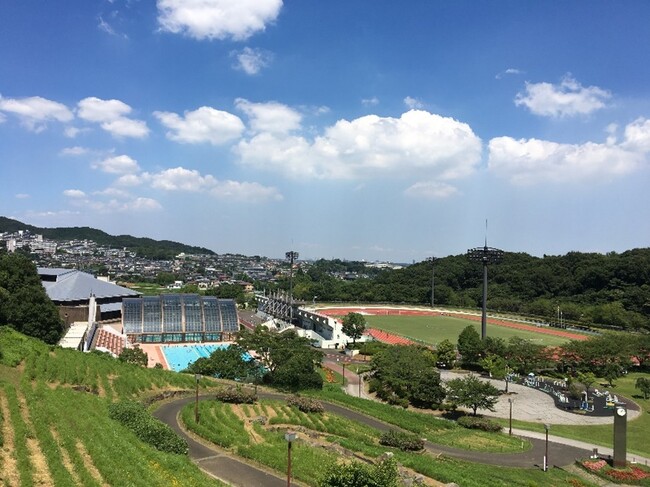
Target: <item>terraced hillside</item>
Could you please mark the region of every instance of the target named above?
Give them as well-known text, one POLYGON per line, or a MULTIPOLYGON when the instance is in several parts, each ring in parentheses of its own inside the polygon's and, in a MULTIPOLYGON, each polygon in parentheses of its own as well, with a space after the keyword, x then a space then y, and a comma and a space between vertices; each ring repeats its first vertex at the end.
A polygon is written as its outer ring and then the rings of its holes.
POLYGON ((194 387, 194 378, 161 370, 145 369, 122 363, 106 355, 80 353, 75 351, 51 347, 41 342, 24 336, 6 327, 0 327, 0 485, 16 487, 43 486, 192 486, 222 485, 201 472, 186 456, 163 453, 137 439, 133 433, 108 417, 108 406, 114 400, 152 394, 168 389, 186 389, 194 387))

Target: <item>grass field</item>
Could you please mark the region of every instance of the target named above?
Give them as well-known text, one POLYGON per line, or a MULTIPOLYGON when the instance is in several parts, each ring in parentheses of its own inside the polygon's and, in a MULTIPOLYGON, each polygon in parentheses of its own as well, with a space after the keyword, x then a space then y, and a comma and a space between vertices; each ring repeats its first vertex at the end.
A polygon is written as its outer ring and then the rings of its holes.
MULTIPOLYGON (((377 328, 419 341, 434 345, 445 339, 449 339, 452 343, 456 343, 459 334, 466 326, 473 325, 480 334, 481 328, 481 323, 456 317, 440 316, 376 315, 365 315, 369 327, 377 328)), ((545 346, 556 346, 568 342, 565 338, 495 325, 488 324, 487 329, 488 336, 500 337, 506 340, 513 336, 517 336, 545 346)))

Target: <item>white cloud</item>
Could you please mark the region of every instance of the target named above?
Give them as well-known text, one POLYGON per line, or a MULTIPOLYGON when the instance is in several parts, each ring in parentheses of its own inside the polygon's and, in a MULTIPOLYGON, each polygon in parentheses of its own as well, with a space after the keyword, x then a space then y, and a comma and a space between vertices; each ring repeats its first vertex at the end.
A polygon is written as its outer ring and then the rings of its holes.
POLYGON ((118 156, 110 157, 94 164, 93 167, 109 174, 128 174, 137 173, 140 169, 136 161, 127 155, 120 155, 118 156))
POLYGON ((133 110, 130 106, 119 100, 114 99, 108 100, 104 100, 94 97, 88 97, 78 102, 78 108, 77 113, 79 117, 85 120, 93 122, 109 122, 129 114, 133 110))
POLYGON ((121 186, 132 187, 141 185, 144 181, 142 180, 145 178, 141 175, 131 174, 126 174, 121 176, 116 180, 114 184, 121 186))
POLYGON ((481 151, 481 142, 468 125, 455 120, 424 111, 411 110, 398 118, 369 115, 351 121, 341 120, 326 129, 323 134, 310 141, 301 136, 280 135, 267 132, 260 133, 248 140, 242 140, 234 149, 243 164, 279 172, 298 178, 351 179, 366 176, 406 175, 413 171, 425 172, 437 179, 447 180, 470 175, 480 161, 481 151))
POLYGON ((513 75, 524 74, 522 73, 524 72, 519 69, 515 68, 509 68, 499 73, 494 77, 497 79, 502 79, 504 76, 509 75, 513 75))
POLYGON ((379 104, 380 100, 376 97, 371 97, 373 98, 362 99, 361 102, 364 106, 375 106, 379 104))
POLYGON ((458 193, 458 189, 450 184, 433 181, 428 181, 426 182, 418 182, 405 190, 405 194, 411 197, 429 199, 445 199, 458 193))
POLYGON ((0 123, 4 123, 6 120, 6 116, 2 113, 0 111, 0 123))
POLYGON ((99 16, 99 21, 97 27, 104 32, 110 35, 123 38, 124 39, 128 39, 128 36, 125 34, 117 32, 108 22, 104 20, 102 16, 99 16))
POLYGON ((89 153, 89 149, 79 146, 73 146, 75 147, 71 147, 65 148, 60 151, 60 155, 67 156, 80 156, 89 153))
POLYGON ((99 123, 102 128, 116 137, 125 137, 142 138, 148 135, 149 129, 144 121, 131 119, 126 117, 133 110, 130 106, 119 100, 114 99, 108 100, 104 100, 94 97, 87 97, 78 103, 77 115, 81 118, 88 121, 99 123))
POLYGON ((158 210, 162 209, 162 205, 156 200, 151 198, 142 197, 138 197, 131 201, 124 204, 122 209, 125 211, 151 211, 158 210))
POLYGON ((154 116, 166 127, 171 130, 165 134, 171 140, 183 143, 197 143, 208 142, 214 145, 224 144, 240 137, 244 130, 244 124, 237 116, 225 111, 217 110, 211 107, 203 106, 194 111, 184 112, 184 118, 173 112, 154 112, 154 116))
POLYGON ((243 112, 249 117, 251 129, 255 132, 285 133, 299 129, 301 124, 302 116, 300 113, 285 105, 276 102, 254 103, 242 98, 238 98, 235 102, 236 107, 243 112))
POLYGON ((15 198, 20 199, 26 199, 30 198, 30 195, 25 193, 19 193, 15 195, 15 198))
POLYGON ((605 102, 612 97, 610 92, 595 86, 585 87, 567 74, 559 85, 544 82, 540 83, 526 83, 525 93, 518 93, 514 101, 517 106, 526 106, 533 114, 550 117, 560 117, 589 114, 606 106, 605 102))
POLYGON ((275 187, 267 187, 255 182, 240 182, 228 180, 219 182, 209 191, 213 196, 219 199, 244 202, 257 203, 269 201, 279 201, 284 199, 275 187))
POLYGON ((107 196, 115 198, 125 199, 131 197, 130 193, 121 189, 109 187, 101 191, 97 191, 93 192, 93 195, 103 196, 107 196))
POLYGON ((63 194, 67 197, 75 199, 85 198, 86 197, 86 193, 84 191, 76 189, 71 189, 63 191, 63 194))
POLYGON ((608 143, 561 144, 537 139, 514 139, 510 137, 500 137, 492 139, 489 144, 489 152, 488 169, 516 184, 527 185, 543 182, 566 183, 575 183, 629 174, 638 169, 647 159, 647 155, 650 150, 650 122, 644 119, 640 119, 625 127, 625 140, 617 144, 608 138, 608 143))
POLYGON ((23 126, 32 131, 36 132, 40 132, 46 128, 48 122, 54 121, 63 122, 70 122, 74 117, 73 113, 63 104, 37 96, 18 99, 6 98, 0 97, 0 111, 11 113, 15 115, 20 119, 23 126))
POLYGON ((155 174, 144 174, 142 179, 147 181, 152 188, 168 191, 182 191, 202 193, 207 193, 216 198, 234 201, 256 203, 282 200, 282 196, 276 188, 264 186, 256 182, 219 181, 211 175, 202 175, 198 171, 179 167, 165 170, 155 174))
POLYGON ((267 24, 276 20, 282 6, 282 0, 157 0, 158 22, 162 31, 184 34, 199 40, 206 39, 231 39, 239 41, 247 39, 257 32, 264 30, 267 24))
POLYGON ((64 129, 64 135, 69 138, 74 138, 81 133, 91 130, 87 128, 78 128, 73 126, 69 126, 64 129))
POLYGON ((424 107, 424 104, 419 100, 418 99, 409 96, 405 97, 403 101, 407 108, 412 109, 420 109, 424 107))
POLYGON ((244 71, 247 75, 255 75, 263 68, 269 66, 273 58, 273 54, 264 50, 246 47, 240 51, 232 51, 231 56, 235 57, 237 62, 233 67, 238 70, 244 71))
POLYGON ((638 118, 637 120, 627 125, 624 132, 625 138, 623 145, 626 149, 635 150, 646 153, 650 151, 650 119, 638 118))

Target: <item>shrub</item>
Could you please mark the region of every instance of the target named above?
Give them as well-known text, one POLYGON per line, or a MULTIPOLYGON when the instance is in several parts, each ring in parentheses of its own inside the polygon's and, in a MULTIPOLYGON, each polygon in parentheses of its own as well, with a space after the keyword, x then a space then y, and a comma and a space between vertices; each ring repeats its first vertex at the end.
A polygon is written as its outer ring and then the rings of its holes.
POLYGON ((141 440, 159 450, 165 452, 179 454, 187 454, 188 450, 188 446, 185 440, 180 437, 168 426, 155 418, 139 403, 132 401, 120 401, 109 406, 109 417, 119 422, 130 430, 141 440))
POLYGON ((218 390, 216 393, 216 400, 226 403, 242 404, 254 404, 257 400, 257 395, 255 391, 251 389, 246 389, 240 386, 232 386, 218 390))
POLYGON ((476 429, 489 432, 497 432, 501 431, 501 426, 497 423, 489 419, 471 416, 462 416, 456 421, 459 425, 469 429, 476 429))
POLYGON ((418 451, 424 449, 424 440, 414 434, 395 430, 391 430, 382 434, 379 441, 381 445, 397 448, 403 451, 418 451))
POLYGON ((296 407, 298 409, 302 412, 309 413, 324 413, 324 407, 322 403, 314 399, 300 396, 291 396, 287 398, 287 404, 292 407, 296 407))

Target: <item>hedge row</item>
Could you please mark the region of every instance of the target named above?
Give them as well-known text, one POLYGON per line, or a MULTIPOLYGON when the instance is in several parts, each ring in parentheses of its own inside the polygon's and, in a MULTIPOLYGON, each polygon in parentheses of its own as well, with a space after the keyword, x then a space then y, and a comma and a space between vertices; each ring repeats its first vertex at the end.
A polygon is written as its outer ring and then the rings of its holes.
POLYGON ((146 410, 144 406, 136 402, 126 400, 111 404, 109 407, 109 417, 119 422, 130 430, 141 440, 161 451, 170 453, 181 454, 187 454, 188 450, 188 446, 186 441, 180 437, 167 425, 155 418, 146 410))
POLYGON ((226 403, 241 404, 254 404, 257 400, 257 393, 253 390, 244 388, 238 385, 239 386, 231 386, 221 389, 216 392, 216 400, 226 403))
POLYGON ((418 451, 424 449, 424 440, 414 434, 395 430, 391 430, 382 434, 379 441, 381 445, 393 447, 397 448, 403 451, 418 451))
POLYGON ((291 396, 287 398, 287 405, 298 408, 301 412, 310 413, 324 413, 324 407, 322 403, 314 399, 300 396, 291 396))
POLYGON ((471 416, 462 416, 456 422, 461 426, 471 429, 478 429, 484 431, 493 432, 497 432, 501 431, 502 427, 497 423, 489 419, 471 416))

